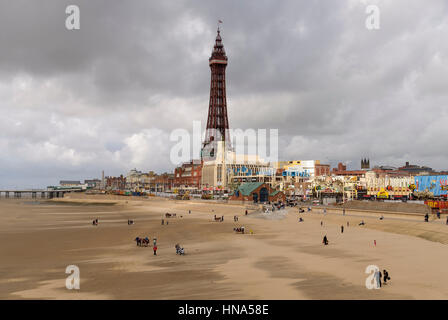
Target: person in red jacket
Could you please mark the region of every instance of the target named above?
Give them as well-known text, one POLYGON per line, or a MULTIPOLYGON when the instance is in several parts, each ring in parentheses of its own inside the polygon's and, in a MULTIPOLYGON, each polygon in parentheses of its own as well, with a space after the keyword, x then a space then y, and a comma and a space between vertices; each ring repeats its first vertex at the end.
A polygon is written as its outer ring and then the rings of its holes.
POLYGON ((154 254, 154 255, 158 255, 156 254, 157 250, 157 246, 155 244, 153 248, 154 254))

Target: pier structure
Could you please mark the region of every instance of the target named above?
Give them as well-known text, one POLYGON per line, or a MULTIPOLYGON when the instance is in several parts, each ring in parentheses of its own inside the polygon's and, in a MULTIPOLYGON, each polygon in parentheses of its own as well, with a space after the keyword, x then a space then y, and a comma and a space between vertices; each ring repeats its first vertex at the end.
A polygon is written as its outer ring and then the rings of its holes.
POLYGON ((16 199, 24 197, 28 195, 33 199, 40 198, 50 199, 55 198, 63 198, 66 193, 76 192, 80 192, 85 191, 80 188, 66 188, 62 189, 45 189, 47 190, 39 189, 32 189, 26 190, 28 189, 18 190, 0 190, 0 198, 16 198, 16 199))

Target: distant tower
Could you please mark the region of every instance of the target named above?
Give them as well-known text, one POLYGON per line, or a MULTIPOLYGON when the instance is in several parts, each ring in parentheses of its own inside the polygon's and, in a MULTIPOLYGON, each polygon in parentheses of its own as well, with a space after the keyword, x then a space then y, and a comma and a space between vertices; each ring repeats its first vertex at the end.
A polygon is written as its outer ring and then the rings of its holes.
POLYGON ((212 142, 222 141, 226 141, 226 149, 231 147, 229 133, 228 131, 229 127, 227 112, 225 71, 228 59, 226 55, 220 34, 219 26, 218 28, 215 43, 209 62, 211 73, 210 98, 205 139, 203 145, 202 155, 207 156, 214 157, 215 147, 216 143, 212 142))
POLYGON ((370 160, 365 158, 363 159, 361 159, 361 170, 365 170, 363 169, 367 170, 370 169, 370 160))

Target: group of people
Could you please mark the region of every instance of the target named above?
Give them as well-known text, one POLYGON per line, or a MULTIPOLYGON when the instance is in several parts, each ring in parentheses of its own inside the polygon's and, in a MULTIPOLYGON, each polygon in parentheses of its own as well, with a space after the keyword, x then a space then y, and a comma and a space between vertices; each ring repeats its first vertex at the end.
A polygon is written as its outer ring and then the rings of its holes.
MULTIPOLYGON (((136 237, 135 240, 137 244, 137 246, 145 246, 145 247, 149 246, 150 240, 148 236, 147 236, 144 238, 136 237)), ((185 255, 185 250, 183 247, 182 248, 178 242, 175 246, 177 256, 178 255, 185 255)), ((157 255, 157 251, 158 249, 157 244, 157 240, 155 237, 153 240, 153 254, 156 255, 157 255)))
POLYGON ((147 247, 149 245, 150 241, 148 236, 144 238, 141 238, 137 236, 134 240, 135 242, 136 240, 136 245, 139 246, 143 246, 147 247))
POLYGON ((98 224, 98 218, 97 218, 92 221, 92 225, 93 225, 97 226, 98 224))
POLYGON ((237 222, 238 220, 238 216, 235 215, 234 218, 234 222, 237 222))
MULTIPOLYGON (((134 240, 135 242, 136 240, 136 245, 142 247, 140 246, 144 246, 146 247, 150 246, 150 237, 148 236, 144 237, 146 238, 141 238, 137 236, 134 240)), ((153 249, 154 255, 157 255, 157 239, 155 238, 153 238, 153 249)))
POLYGON ((235 232, 241 232, 243 235, 245 232, 245 227, 243 226, 239 227, 237 227, 233 229, 235 232))
POLYGON ((376 274, 376 278, 378 286, 378 287, 382 287, 382 283, 387 284, 387 281, 391 279, 387 270, 385 269, 383 269, 383 274, 379 269, 376 274), (383 278, 383 281, 380 279, 383 278))

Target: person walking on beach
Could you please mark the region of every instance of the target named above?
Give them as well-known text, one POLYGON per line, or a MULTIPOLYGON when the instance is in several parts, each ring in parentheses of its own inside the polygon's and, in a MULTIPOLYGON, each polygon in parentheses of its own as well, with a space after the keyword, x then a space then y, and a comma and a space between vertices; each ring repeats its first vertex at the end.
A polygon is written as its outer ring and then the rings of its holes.
POLYGON ((323 239, 323 243, 324 245, 328 245, 328 240, 326 234, 323 239))
POLYGON ((437 214, 437 218, 440 219, 441 218, 440 211, 438 211, 437 214))
POLYGON ((188 213, 191 214, 191 210, 190 209, 188 213))
POLYGON ((347 227, 349 227, 349 222, 347 220, 347 227))
POLYGON ((389 274, 387 270, 385 268, 383 271, 383 281, 385 285, 387 282, 387 280, 390 280, 389 274))
POLYGON ((345 208, 343 208, 343 215, 345 215, 345 208))
POLYGON ((380 270, 378 270, 376 275, 378 288, 381 288, 382 284, 381 282, 382 274, 380 270))
POLYGON ((344 231, 344 227, 345 226, 341 225, 341 233, 345 232, 344 231))
POLYGON ((429 216, 427 212, 425 215, 425 222, 428 222, 429 220, 429 216))
POLYGON ((157 252, 156 254, 157 250, 157 246, 155 244, 153 248, 154 255, 157 255, 157 252))
POLYGON ((326 214, 326 208, 324 208, 323 211, 324 214, 326 214))
POLYGON ((323 221, 321 221, 320 225, 321 223, 321 228, 323 225, 323 221))
POLYGON ((248 210, 245 210, 245 214, 247 217, 248 213, 248 210))

